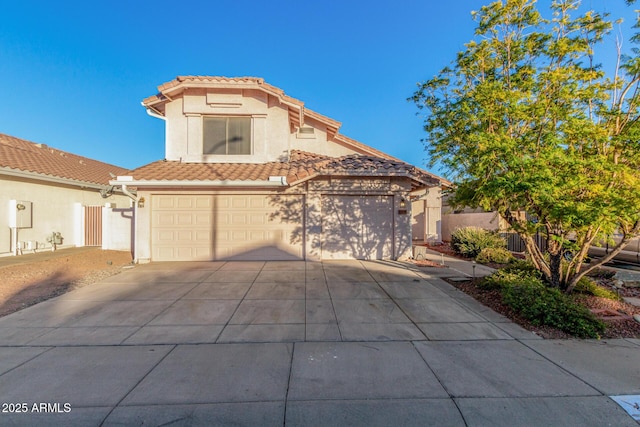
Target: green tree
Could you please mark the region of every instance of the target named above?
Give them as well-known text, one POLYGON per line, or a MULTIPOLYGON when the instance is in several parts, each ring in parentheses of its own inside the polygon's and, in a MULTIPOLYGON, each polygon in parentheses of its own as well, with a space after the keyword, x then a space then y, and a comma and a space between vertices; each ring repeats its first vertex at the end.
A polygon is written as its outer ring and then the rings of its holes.
POLYGON ((549 18, 545 19, 535 6, 535 0, 506 0, 494 2, 472 13, 477 25, 474 40, 468 43, 452 64, 430 80, 420 83, 412 98, 425 117, 425 143, 432 165, 440 163, 452 174, 456 187, 451 203, 455 206, 472 206, 497 211, 523 239, 533 262, 551 285, 569 293, 584 274, 614 257, 631 238, 640 234, 640 56, 637 48, 628 56, 620 55, 614 75, 608 77, 594 59, 594 48, 602 43, 613 27, 607 16, 591 11, 579 14, 580 1, 557 0, 552 2, 549 18), (583 265, 589 246, 616 232, 621 233, 622 241, 605 257, 588 265, 583 265), (540 232, 547 240, 546 253, 539 250, 533 239, 540 232), (569 251, 574 255, 569 261, 563 261, 569 251))

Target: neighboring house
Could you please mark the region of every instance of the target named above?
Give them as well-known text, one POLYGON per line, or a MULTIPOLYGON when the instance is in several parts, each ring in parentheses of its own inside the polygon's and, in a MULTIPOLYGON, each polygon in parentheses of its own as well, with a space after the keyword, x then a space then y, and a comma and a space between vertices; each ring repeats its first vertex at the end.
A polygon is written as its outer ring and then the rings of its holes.
MULTIPOLYGON (((399 259, 411 256, 412 222, 426 220, 425 212, 410 212, 413 199, 429 200, 421 207, 440 210, 439 189, 445 180, 338 133, 341 123, 303 107, 304 103, 288 96, 281 90, 253 77, 238 78, 185 76, 159 86, 159 93, 142 101, 149 114, 166 121, 166 158, 133 170, 110 183, 126 190, 136 188, 137 198, 135 257, 139 262, 177 260, 399 259), (424 197, 429 189, 432 197, 424 197)), ((439 239, 434 224, 424 224, 423 234, 439 239)))
POLYGON ((0 133, 0 205, 4 206, 0 211, 0 223, 3 227, 0 237, 0 255, 47 249, 51 249, 55 242, 58 247, 81 246, 98 246, 108 249, 131 250, 132 218, 131 199, 119 193, 113 194, 108 182, 114 176, 125 173, 126 169, 55 149, 43 144, 37 144, 0 133), (53 233, 58 233, 56 239, 52 239, 53 233))

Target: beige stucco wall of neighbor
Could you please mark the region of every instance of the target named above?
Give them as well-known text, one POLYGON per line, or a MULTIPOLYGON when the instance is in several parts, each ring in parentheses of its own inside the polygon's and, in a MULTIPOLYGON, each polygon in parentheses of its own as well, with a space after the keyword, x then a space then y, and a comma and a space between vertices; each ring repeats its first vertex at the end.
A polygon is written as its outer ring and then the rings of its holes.
POLYGON ((479 212, 477 213, 442 214, 442 238, 446 241, 450 241, 452 232, 459 228, 463 228, 469 226, 473 226, 492 231, 503 230, 507 228, 503 221, 496 212, 479 212))
POLYGON ((328 139, 326 125, 312 118, 305 118, 304 127, 313 129, 313 133, 302 133, 291 126, 288 107, 280 103, 277 98, 260 91, 248 90, 219 90, 191 89, 167 104, 165 109, 166 131, 166 139, 165 156, 167 160, 191 162, 261 163, 284 160, 291 150, 301 150, 336 157, 356 153, 351 149, 328 139), (252 118, 252 155, 203 155, 203 119, 207 116, 248 116, 252 118))
POLYGON ((45 238, 53 232, 60 232, 64 240, 60 247, 78 246, 82 240, 82 228, 77 225, 82 221, 81 211, 75 207, 78 203, 87 206, 102 206, 106 203, 113 203, 118 207, 128 207, 130 198, 120 195, 113 195, 106 199, 102 198, 97 189, 81 189, 77 187, 43 181, 11 177, 1 177, 0 182, 0 235, 0 254, 12 254, 12 231, 9 227, 9 200, 32 201, 32 228, 18 229, 18 241, 24 242, 31 241, 38 242, 38 248, 52 249, 45 238))

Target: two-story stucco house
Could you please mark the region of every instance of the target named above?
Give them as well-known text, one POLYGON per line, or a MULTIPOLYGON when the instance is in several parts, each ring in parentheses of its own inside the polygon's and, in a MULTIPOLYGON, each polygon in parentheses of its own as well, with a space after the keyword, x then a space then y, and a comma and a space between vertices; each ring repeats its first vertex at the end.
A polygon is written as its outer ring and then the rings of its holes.
MULTIPOLYGON (((427 209, 440 208, 439 189, 444 180, 338 133, 341 123, 305 108, 303 103, 259 78, 247 77, 240 78, 184 76, 159 86, 159 93, 144 100, 143 105, 151 115, 166 122, 166 158, 133 170, 110 183, 128 190, 135 187, 137 200, 135 257, 139 262, 175 260, 244 260, 399 259, 411 255, 412 233, 412 204, 427 209), (422 197, 425 203, 415 204, 417 197, 422 197)), ((427 224, 431 231, 420 231, 434 236, 434 226, 427 224)))

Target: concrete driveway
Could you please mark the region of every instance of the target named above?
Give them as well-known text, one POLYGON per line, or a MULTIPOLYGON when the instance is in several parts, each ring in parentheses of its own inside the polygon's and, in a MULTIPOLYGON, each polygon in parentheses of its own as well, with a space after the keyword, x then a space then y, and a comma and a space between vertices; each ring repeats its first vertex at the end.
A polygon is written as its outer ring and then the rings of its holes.
POLYGON ((640 391, 640 340, 587 341, 543 341, 450 286, 441 277, 462 275, 454 269, 419 268, 408 264, 379 261, 346 261, 342 262, 239 262, 157 263, 135 267, 116 276, 0 319, 0 424, 83 425, 158 425, 168 423, 179 425, 319 425, 638 425, 609 395, 633 403, 640 391))

